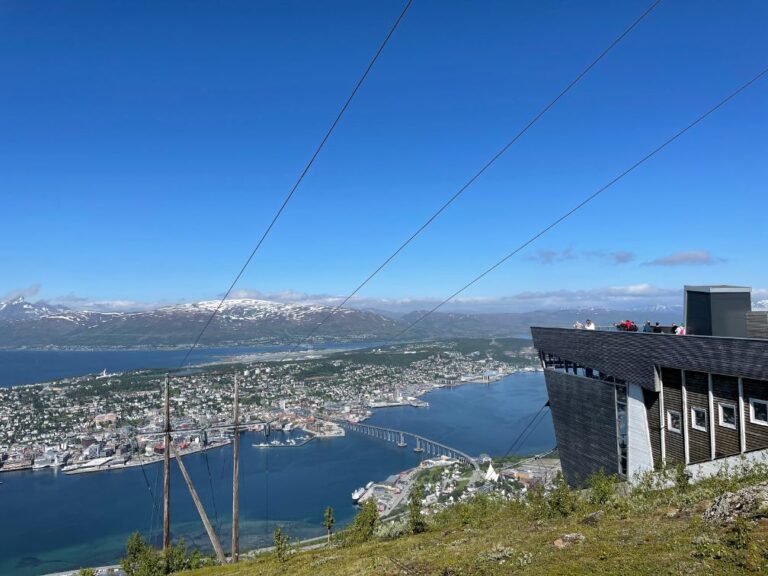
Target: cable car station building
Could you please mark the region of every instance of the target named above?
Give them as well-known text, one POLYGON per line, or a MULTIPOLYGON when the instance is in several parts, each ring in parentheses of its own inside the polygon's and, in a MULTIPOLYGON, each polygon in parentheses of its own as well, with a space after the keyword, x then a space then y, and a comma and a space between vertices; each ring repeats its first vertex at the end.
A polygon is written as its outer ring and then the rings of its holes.
POLYGON ((626 478, 659 465, 689 464, 693 473, 712 473, 729 458, 764 456, 768 441, 768 312, 751 312, 751 288, 727 286, 685 286, 685 336, 659 333, 532 327, 532 336, 542 362, 563 473, 569 485, 580 485, 591 475, 600 471, 626 478))

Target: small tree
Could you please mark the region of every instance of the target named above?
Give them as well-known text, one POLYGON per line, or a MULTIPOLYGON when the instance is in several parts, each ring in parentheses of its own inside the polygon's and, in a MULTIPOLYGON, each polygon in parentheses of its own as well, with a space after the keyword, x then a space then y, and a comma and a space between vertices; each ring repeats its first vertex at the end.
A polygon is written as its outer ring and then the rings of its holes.
POLYGON ((427 526, 421 511, 422 501, 424 497, 424 492, 422 484, 415 484, 409 497, 408 510, 408 521, 410 530, 414 534, 422 533, 426 530, 427 526))
POLYGON ((571 490, 560 472, 559 471, 553 484, 553 489, 547 499, 548 506, 552 515, 557 516, 568 517, 576 510, 578 503, 578 498, 571 490))
POLYGON ((327 531, 328 543, 330 545, 331 538, 333 527, 335 523, 334 512, 332 507, 328 506, 325 511, 324 516, 323 524, 327 531))
POLYGON ((685 464, 681 462, 676 465, 674 475, 675 487, 678 493, 686 493, 690 486, 690 482, 691 478, 685 464))
POLYGON ((139 533, 134 533, 129 538, 126 545, 126 555, 121 561, 121 566, 128 576, 162 576, 164 573, 163 561, 159 553, 149 545, 139 533))
POLYGON ((170 546, 168 550, 164 553, 165 574, 170 574, 187 570, 199 568, 203 563, 201 553, 195 549, 190 556, 185 540, 181 539, 174 545, 170 546))
POLYGON ((373 499, 369 499, 364 504, 353 520, 352 524, 347 531, 346 539, 348 543, 361 543, 370 540, 373 536, 377 525, 379 521, 379 516, 376 503, 373 499))
POLYGON ((290 541, 288 536, 283 533, 282 527, 278 526, 274 532, 273 538, 276 557, 280 563, 287 561, 290 551, 290 541))
POLYGON ((159 551, 149 545, 139 533, 133 533, 126 544, 126 555, 121 561, 121 567, 128 576, 162 576, 181 571, 200 567, 203 563, 199 552, 195 551, 190 555, 183 539, 176 544, 171 546, 164 552, 159 551))
POLYGON ((78 576, 95 576, 95 572, 93 569, 89 568, 81 568, 78 572, 78 576))

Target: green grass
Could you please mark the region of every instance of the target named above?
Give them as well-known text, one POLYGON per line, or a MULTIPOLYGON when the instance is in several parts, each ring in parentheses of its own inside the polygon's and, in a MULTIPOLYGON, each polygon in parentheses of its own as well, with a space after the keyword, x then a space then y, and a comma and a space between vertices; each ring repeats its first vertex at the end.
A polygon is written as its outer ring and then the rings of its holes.
POLYGON ((588 493, 571 492, 575 510, 566 516, 561 515, 563 508, 546 498, 534 496, 523 502, 506 502, 485 498, 457 505, 430 519, 427 533, 386 540, 377 539, 350 547, 337 546, 298 552, 281 563, 273 554, 266 553, 239 565, 206 568, 191 573, 197 576, 272 576, 282 575, 331 576, 396 575, 485 576, 506 574, 551 575, 668 575, 709 574, 730 575, 768 571, 768 524, 754 521, 738 528, 707 524, 701 520, 701 514, 718 494, 768 479, 764 466, 743 471, 740 478, 722 476, 687 487, 653 490, 646 486, 623 498, 615 497, 601 506, 589 504, 588 493), (556 549, 553 542, 565 533, 580 532, 586 539, 563 550, 556 549), (605 511, 605 516, 592 526, 583 523, 585 516, 599 509, 605 511))

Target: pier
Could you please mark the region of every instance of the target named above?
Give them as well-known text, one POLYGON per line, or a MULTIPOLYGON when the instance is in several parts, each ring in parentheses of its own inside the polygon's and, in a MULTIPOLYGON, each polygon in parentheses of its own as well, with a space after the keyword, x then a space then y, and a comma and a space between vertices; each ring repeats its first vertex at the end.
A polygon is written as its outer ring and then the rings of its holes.
POLYGON ((336 423, 346 430, 357 432, 395 444, 400 447, 405 447, 409 445, 408 440, 412 442, 415 451, 430 457, 445 456, 470 465, 479 470, 478 464, 475 459, 464 452, 438 442, 410 432, 386 428, 363 423, 355 423, 343 421, 336 421, 336 423))

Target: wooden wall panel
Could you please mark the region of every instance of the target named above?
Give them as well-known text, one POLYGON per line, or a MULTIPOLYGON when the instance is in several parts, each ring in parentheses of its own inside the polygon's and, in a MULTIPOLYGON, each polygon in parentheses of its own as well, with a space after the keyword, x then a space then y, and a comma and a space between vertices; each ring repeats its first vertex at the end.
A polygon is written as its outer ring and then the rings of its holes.
POLYGON ((689 458, 691 463, 698 463, 711 460, 711 452, 710 429, 713 419, 709 411, 708 376, 705 372, 685 371, 685 377, 687 402, 689 458), (704 409, 707 416, 706 431, 702 431, 694 428, 692 408, 704 409))
POLYGON ((680 370, 667 368, 662 368, 662 376, 665 414, 665 441, 666 460, 668 464, 685 463, 685 457, 683 434, 671 431, 667 425, 667 411, 672 410, 683 414, 682 401, 682 375, 680 370))
POLYGON ((659 407, 659 393, 643 389, 644 401, 646 410, 646 414, 652 450, 652 459, 655 465, 661 462, 661 425, 659 407))
POLYGON ((742 418, 738 411, 738 377, 712 374, 714 405, 713 425, 715 426, 715 436, 716 458, 738 455, 740 451, 740 439, 739 428, 742 418), (719 424, 719 407, 721 403, 730 404, 736 407, 736 428, 732 429, 719 424))
POLYGON ((755 380, 744 378, 743 381, 744 406, 744 415, 746 442, 746 451, 751 451, 768 448, 768 426, 764 426, 750 422, 750 398, 756 398, 768 401, 768 381, 755 380))

